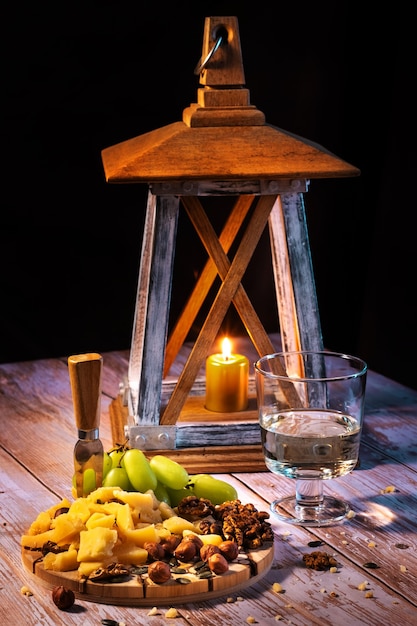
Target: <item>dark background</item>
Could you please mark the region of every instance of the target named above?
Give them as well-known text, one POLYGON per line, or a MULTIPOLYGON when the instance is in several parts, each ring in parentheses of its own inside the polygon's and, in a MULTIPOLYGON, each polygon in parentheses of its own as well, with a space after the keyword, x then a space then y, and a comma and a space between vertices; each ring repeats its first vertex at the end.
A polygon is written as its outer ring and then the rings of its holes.
MULTIPOLYGON (((242 9, 243 2, 209 2, 165 4, 107 0, 96 2, 13 5, 2 25, 2 75, 3 125, 2 138, 0 363, 89 352, 130 348, 147 185, 107 185, 101 162, 101 149, 182 119, 182 110, 197 100, 198 78, 192 73, 201 55, 205 16, 237 15, 246 81, 252 103, 265 114, 267 123, 312 140, 362 170, 359 179, 312 180, 305 202, 325 347, 363 356, 371 368, 417 389, 414 219, 415 209, 415 48, 411 16, 399 1, 387 9, 363 12, 363 2, 270 3, 260 1, 242 9)), ((268 255, 262 248, 256 255, 244 283, 269 332, 278 330, 268 255)), ((199 269, 200 255, 193 250, 188 227, 180 217, 172 305, 174 317, 199 269)), ((233 325, 233 313, 227 323, 233 325)))

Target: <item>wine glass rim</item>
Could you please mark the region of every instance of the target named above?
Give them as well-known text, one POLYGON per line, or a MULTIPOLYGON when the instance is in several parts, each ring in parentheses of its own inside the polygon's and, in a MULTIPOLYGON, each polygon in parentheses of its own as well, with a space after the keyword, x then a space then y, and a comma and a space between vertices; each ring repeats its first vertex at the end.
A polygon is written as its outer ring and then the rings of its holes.
POLYGON ((284 381, 295 380, 302 382, 315 381, 315 382, 324 381, 333 381, 350 379, 360 377, 367 373, 368 367, 367 363, 361 358, 347 353, 323 350, 301 350, 299 351, 281 351, 265 355, 261 357, 254 363, 255 371, 262 374, 266 377, 284 381), (356 364, 357 369, 349 374, 332 375, 328 376, 318 377, 292 375, 274 373, 262 367, 261 362, 266 362, 279 357, 284 358, 294 356, 307 356, 305 355, 317 356, 338 357, 339 359, 349 361, 356 364))

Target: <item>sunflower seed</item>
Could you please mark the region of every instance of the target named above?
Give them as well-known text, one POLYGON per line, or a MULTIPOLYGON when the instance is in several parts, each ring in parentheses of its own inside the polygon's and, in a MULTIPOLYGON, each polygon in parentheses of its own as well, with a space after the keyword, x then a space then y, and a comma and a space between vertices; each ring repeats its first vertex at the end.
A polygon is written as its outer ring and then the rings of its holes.
POLYGON ((132 567, 131 572, 132 574, 139 575, 146 574, 148 570, 148 566, 144 565, 146 566, 136 567, 132 567))

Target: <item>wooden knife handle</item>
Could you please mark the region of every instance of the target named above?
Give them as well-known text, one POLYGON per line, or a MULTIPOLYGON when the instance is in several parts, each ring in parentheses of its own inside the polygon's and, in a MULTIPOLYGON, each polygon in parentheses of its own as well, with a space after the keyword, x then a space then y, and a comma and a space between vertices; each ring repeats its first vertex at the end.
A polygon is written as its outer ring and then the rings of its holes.
POLYGON ((96 353, 86 353, 88 354, 73 355, 68 358, 69 375, 72 393, 75 420, 78 430, 88 431, 99 428, 100 422, 101 398, 101 384, 103 360, 101 355, 96 353))

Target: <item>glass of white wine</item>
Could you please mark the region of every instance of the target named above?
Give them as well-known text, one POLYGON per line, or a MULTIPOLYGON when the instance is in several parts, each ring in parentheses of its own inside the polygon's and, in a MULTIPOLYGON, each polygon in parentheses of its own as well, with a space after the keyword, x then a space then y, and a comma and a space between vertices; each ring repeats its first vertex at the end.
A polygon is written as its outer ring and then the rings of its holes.
POLYGON ((323 526, 342 521, 349 512, 351 506, 345 501, 323 493, 323 480, 336 478, 350 473, 358 463, 360 442, 364 413, 367 364, 360 358, 340 353, 327 351, 301 351, 297 352, 281 352, 264 356, 255 363, 255 373, 258 409, 264 458, 267 467, 270 471, 296 480, 294 495, 275 500, 271 503, 271 511, 283 521, 304 526, 323 526))

